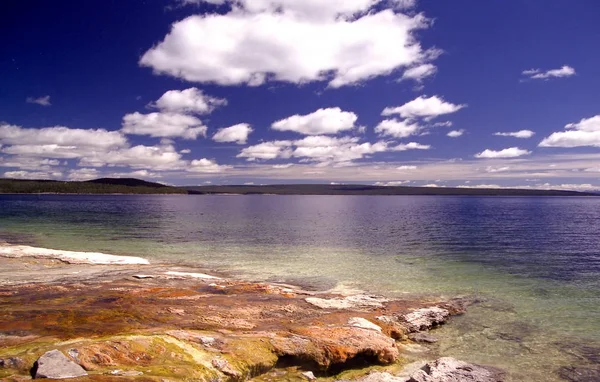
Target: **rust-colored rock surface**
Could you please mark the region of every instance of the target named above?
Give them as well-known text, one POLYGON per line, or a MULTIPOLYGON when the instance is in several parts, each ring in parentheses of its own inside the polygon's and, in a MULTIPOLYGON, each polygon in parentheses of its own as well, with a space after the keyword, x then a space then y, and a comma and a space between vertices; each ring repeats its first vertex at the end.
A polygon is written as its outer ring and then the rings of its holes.
POLYGON ((305 291, 291 286, 247 282, 221 278, 185 277, 194 271, 175 273, 164 267, 144 266, 112 273, 107 272, 87 279, 71 277, 37 283, 17 283, 0 287, 0 379, 13 381, 28 380, 34 361, 47 351, 57 349, 90 374, 82 380, 103 381, 174 381, 181 380, 204 381, 238 381, 273 372, 279 367, 296 367, 301 378, 301 371, 313 371, 317 376, 332 375, 345 369, 379 364, 383 365, 397 362, 399 355, 396 341, 409 331, 397 321, 380 321, 377 317, 401 317, 418 309, 430 308, 436 304, 410 300, 389 300, 370 296, 350 297, 305 291))

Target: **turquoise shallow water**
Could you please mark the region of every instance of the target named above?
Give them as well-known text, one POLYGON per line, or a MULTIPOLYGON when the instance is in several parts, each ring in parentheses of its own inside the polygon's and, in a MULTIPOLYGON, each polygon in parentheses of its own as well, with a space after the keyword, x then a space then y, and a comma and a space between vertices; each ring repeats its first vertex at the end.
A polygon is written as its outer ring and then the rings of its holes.
POLYGON ((442 339, 436 349, 443 355, 453 355, 469 361, 495 365, 511 371, 511 380, 556 381, 569 377, 563 367, 596 368, 600 348, 600 198, 495 198, 473 197, 266 196, 12 196, 0 196, 0 239, 51 248, 142 256, 151 260, 199 265, 252 279, 290 282, 320 289, 358 289, 389 295, 475 295, 482 301, 471 307, 468 314, 435 332, 442 339))

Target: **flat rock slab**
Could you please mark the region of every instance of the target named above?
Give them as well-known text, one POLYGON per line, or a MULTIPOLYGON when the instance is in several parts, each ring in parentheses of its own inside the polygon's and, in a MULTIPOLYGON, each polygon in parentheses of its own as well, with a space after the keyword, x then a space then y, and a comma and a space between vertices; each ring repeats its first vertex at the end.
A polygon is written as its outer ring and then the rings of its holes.
POLYGON ((37 368, 34 379, 44 378, 61 379, 73 378, 87 376, 87 372, 83 368, 66 357, 63 353, 58 350, 53 350, 47 352, 37 360, 37 368))

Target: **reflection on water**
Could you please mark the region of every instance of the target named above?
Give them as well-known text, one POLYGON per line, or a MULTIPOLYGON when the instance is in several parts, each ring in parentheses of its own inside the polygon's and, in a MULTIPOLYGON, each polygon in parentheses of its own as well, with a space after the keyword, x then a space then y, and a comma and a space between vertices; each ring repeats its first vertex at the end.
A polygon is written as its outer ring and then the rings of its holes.
POLYGON ((453 354, 472 361, 491 363, 508 368, 516 374, 524 364, 541 376, 549 370, 558 370, 550 377, 526 380, 558 380, 559 367, 587 360, 563 350, 566 340, 584 342, 593 348, 600 339, 600 319, 598 311, 600 280, 600 198, 528 198, 373 196, 0 196, 0 240, 35 242, 40 246, 76 250, 89 250, 146 257, 158 261, 172 261, 197 264, 236 273, 241 276, 256 279, 285 281, 328 289, 336 285, 394 295, 404 293, 482 296, 485 302, 472 308, 469 313, 438 333, 444 338, 439 345, 444 354, 453 354))

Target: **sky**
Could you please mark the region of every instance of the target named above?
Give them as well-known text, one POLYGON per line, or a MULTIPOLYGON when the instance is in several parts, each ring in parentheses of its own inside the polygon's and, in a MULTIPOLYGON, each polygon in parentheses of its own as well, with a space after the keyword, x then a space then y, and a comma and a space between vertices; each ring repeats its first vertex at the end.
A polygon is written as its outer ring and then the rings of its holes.
POLYGON ((546 0, 542 1, 494 0, 101 0, 3 0, 0 9, 0 178, 85 180, 103 177, 132 177, 176 185, 306 183, 344 183, 444 187, 502 187, 600 190, 600 2, 593 0, 546 0))

